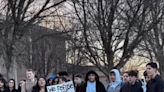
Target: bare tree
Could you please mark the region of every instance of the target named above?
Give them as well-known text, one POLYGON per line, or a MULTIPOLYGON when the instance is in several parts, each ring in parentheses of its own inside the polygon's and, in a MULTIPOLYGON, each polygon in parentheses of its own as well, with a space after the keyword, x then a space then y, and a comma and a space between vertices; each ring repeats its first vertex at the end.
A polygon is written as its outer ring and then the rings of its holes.
POLYGON ((149 32, 146 37, 146 38, 142 44, 141 45, 141 46, 144 51, 146 50, 148 54, 147 54, 149 59, 150 59, 151 62, 155 61, 159 62, 159 67, 162 77, 164 77, 164 62, 163 64, 164 58, 164 30, 163 32, 164 28, 164 22, 163 24, 164 16, 164 1, 162 0, 153 0, 150 2, 152 2, 150 6, 151 6, 150 9, 150 13, 151 11, 150 16, 149 14, 151 20, 159 21, 158 22, 158 24, 154 26, 154 28, 150 31, 149 32), (159 18, 159 20, 156 19, 159 18))
MULTIPOLYGON (((13 60, 12 60, 14 56, 14 48, 13 48, 16 42, 17 41, 21 39, 25 33, 29 33, 29 31, 28 27, 32 25, 31 24, 37 23, 37 22, 47 16, 44 15, 44 13, 51 9, 52 9, 66 1, 67 0, 60 0, 56 1, 52 0, 41 0, 43 1, 35 0, 1 0, 2 4, 3 4, 2 6, 1 13, 2 13, 4 17, 3 21, 1 21, 0 30, 0 36, 2 41, 3 47, 2 45, 3 49, 2 49, 4 60, 5 60, 5 64, 8 71, 9 71, 11 65, 13 60), (41 4, 35 8, 33 10, 32 6, 33 7, 39 2, 41 2, 41 4)), ((52 13, 51 11, 50 13, 52 13)))
POLYGON ((77 17, 76 24, 75 24, 78 31, 76 35, 75 34, 76 41, 78 41, 82 44, 78 44, 76 49, 81 49, 80 51, 84 57, 85 54, 85 59, 93 64, 105 74, 108 75, 109 71, 114 67, 120 68, 124 66, 124 65, 130 58, 134 56, 134 53, 136 49, 141 42, 145 37, 146 33, 150 31, 158 24, 160 19, 161 19, 161 16, 151 19, 149 15, 151 14, 150 11, 150 6, 153 1, 154 0, 77 0, 73 0, 72 2, 77 17))

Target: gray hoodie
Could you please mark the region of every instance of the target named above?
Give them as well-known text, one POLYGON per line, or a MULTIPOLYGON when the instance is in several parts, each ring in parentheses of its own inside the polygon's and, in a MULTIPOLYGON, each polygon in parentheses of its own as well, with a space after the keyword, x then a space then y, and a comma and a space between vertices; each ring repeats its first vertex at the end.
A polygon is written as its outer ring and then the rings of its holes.
POLYGON ((116 80, 115 81, 115 82, 110 83, 107 88, 107 92, 120 92, 121 84, 122 82, 120 73, 117 69, 113 69, 110 71, 115 73, 116 80))

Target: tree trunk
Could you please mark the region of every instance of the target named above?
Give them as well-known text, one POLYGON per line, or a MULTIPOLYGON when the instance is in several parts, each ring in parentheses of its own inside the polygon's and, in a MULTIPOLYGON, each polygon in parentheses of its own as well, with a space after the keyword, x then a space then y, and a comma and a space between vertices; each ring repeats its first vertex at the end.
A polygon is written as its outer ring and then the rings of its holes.
POLYGON ((6 80, 9 80, 9 71, 10 71, 7 67, 6 69, 6 80))
POLYGON ((159 53, 157 57, 158 58, 156 58, 159 63, 159 71, 161 75, 161 76, 164 80, 164 61, 163 63, 164 59, 164 56, 162 52, 163 51, 159 51, 159 53))
MULTIPOLYGON (((14 67, 13 65, 14 70, 13 68, 14 73, 15 85, 18 85, 18 81, 17 70, 17 66, 16 57, 14 57, 13 59, 13 63, 14 67)), ((16 89, 18 89, 18 86, 16 86, 16 89)))
POLYGON ((160 70, 161 77, 164 79, 164 62, 159 62, 160 67, 159 71, 160 70))
POLYGON ((163 60, 164 62, 164 57, 160 57, 162 58, 158 59, 159 63, 159 70, 162 78, 164 79, 164 64, 163 60))

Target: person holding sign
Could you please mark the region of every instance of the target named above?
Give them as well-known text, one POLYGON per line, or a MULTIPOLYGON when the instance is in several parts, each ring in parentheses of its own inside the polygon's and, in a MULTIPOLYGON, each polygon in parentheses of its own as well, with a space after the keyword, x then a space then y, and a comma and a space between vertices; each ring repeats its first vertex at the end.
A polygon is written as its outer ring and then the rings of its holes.
POLYGON ((65 77, 67 81, 70 81, 71 79, 69 75, 66 71, 62 71, 58 73, 57 76, 58 77, 65 77))
POLYGON ((80 92, 106 92, 104 85, 99 81, 99 77, 97 73, 94 71, 89 71, 86 75, 84 86, 83 84, 81 88, 79 91, 80 92))
POLYGON ((63 82, 60 84, 55 85, 47 86, 47 91, 50 92, 75 92, 75 90, 74 86, 73 81, 69 81, 67 82, 63 82))
POLYGON ((59 77, 58 80, 57 84, 62 84, 68 81, 67 80, 65 77, 59 77))

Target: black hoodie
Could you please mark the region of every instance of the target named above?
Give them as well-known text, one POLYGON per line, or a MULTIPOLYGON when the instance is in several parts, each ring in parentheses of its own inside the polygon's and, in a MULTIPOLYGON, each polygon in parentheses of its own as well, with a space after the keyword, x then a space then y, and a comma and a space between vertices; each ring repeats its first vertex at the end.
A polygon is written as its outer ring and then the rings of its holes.
POLYGON ((97 73, 93 71, 89 71, 86 75, 85 80, 84 86, 83 84, 81 88, 79 91, 80 92, 86 92, 87 84, 88 79, 89 81, 88 77, 90 74, 94 74, 96 77, 96 92, 106 92, 104 85, 99 81, 99 77, 97 73))
POLYGON ((158 75, 154 78, 156 79, 152 79, 148 82, 147 87, 147 92, 164 92, 164 83, 160 76, 158 75))
POLYGON ((127 83, 121 87, 120 92, 143 92, 143 88, 142 88, 140 83, 138 82, 137 82, 133 85, 131 85, 127 83))

